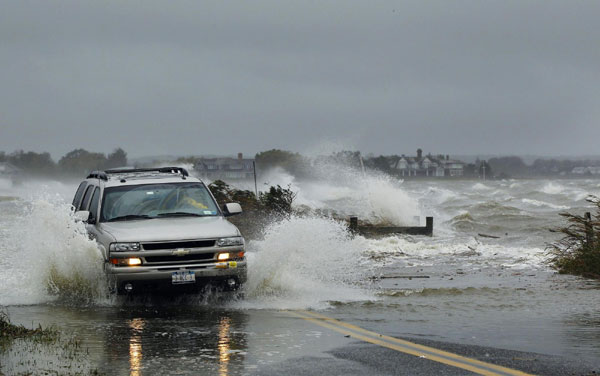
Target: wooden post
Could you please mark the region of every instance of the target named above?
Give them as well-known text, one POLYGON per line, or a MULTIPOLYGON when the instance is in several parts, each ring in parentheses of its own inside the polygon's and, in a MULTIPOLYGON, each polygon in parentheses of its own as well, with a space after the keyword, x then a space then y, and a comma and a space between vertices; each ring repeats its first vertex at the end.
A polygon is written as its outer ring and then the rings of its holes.
POLYGON ((427 234, 428 236, 432 236, 433 232, 433 217, 428 216, 427 218, 426 216, 426 226, 427 234))
POLYGON ((351 232, 356 233, 358 232, 358 217, 356 216, 351 216, 350 219, 350 224, 349 228, 351 232))

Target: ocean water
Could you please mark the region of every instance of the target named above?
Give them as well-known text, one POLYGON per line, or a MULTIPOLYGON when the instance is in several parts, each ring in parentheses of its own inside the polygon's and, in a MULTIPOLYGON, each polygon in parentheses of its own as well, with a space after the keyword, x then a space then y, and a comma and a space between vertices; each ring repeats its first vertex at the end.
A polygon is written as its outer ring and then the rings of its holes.
MULTIPOLYGON (((225 311, 233 327, 239 317, 246 320, 280 310, 313 309, 387 334, 408 337, 414 336, 592 359, 600 358, 600 285, 594 281, 556 274, 548 264, 547 245, 559 238, 548 230, 562 226, 561 211, 580 213, 594 209, 585 199, 590 195, 600 195, 600 180, 509 180, 495 181, 449 180, 424 180, 402 181, 385 176, 340 169, 334 176, 302 181, 282 171, 271 171, 264 183, 288 186, 298 194, 295 205, 336 213, 337 218, 352 215, 374 222, 402 225, 423 224, 425 216, 434 216, 434 235, 429 237, 399 235, 372 239, 350 235, 343 222, 317 215, 297 216, 271 224, 262 239, 248 241, 249 277, 244 300, 214 304, 203 298, 180 300, 173 304, 198 307, 203 313, 225 311)), ((131 304, 107 295, 100 253, 70 212, 69 204, 77 186, 77 182, 33 181, 15 187, 9 181, 0 181, 0 306, 6 307, 17 321, 62 322, 56 315, 68 318, 66 324, 92 342, 93 338, 80 323, 93 312, 97 325, 121 327, 125 321, 118 313, 131 304)), ((173 325, 183 326, 189 315, 183 315, 180 323, 175 313, 173 325)), ((146 309, 157 302, 136 302, 146 309)), ((133 325, 128 315, 126 325, 133 325)))

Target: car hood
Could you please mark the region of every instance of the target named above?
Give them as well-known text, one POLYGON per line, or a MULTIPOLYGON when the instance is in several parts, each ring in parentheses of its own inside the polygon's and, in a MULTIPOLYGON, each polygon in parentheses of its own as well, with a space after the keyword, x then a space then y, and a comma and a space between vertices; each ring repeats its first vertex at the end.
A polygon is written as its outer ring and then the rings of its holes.
POLYGON ((199 218, 195 217, 163 218, 109 222, 100 223, 101 230, 107 232, 115 238, 115 241, 122 242, 137 242, 170 241, 239 236, 240 234, 237 228, 223 217, 205 217, 199 218))

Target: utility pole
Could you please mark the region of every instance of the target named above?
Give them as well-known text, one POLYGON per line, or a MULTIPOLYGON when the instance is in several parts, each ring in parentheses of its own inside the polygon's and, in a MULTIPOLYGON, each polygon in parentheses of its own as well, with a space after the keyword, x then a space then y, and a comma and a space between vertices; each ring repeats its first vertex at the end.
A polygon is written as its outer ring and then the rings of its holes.
POLYGON ((486 176, 485 172, 486 170, 485 161, 483 161, 482 164, 483 175, 483 179, 484 181, 486 180, 486 176))
POLYGON ((258 199, 257 180, 256 171, 256 165, 254 160, 253 163, 253 172, 254 176, 255 190, 255 195, 257 201, 258 199))

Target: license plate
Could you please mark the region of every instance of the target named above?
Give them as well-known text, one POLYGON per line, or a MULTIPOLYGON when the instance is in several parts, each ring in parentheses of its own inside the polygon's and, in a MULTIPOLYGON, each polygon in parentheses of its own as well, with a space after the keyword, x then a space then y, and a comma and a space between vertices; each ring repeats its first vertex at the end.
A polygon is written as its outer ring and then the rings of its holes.
POLYGON ((195 277, 195 273, 192 271, 175 271, 177 272, 172 272, 172 284, 179 284, 194 283, 196 282, 195 277))

